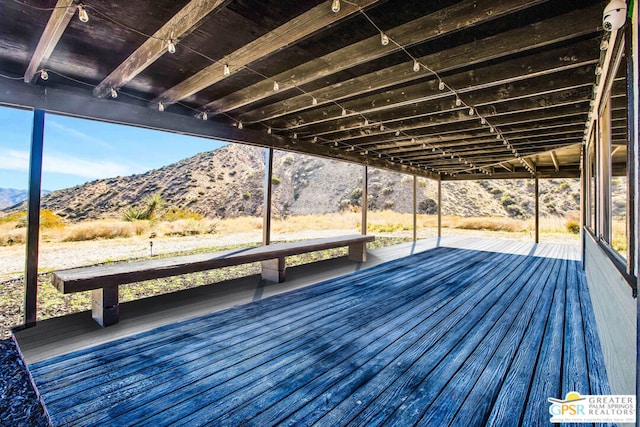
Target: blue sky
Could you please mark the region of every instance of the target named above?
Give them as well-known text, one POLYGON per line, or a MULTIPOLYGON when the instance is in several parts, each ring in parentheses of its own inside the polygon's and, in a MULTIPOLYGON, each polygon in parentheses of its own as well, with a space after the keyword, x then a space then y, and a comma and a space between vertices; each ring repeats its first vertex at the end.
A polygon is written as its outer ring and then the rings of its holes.
MULTIPOLYGON (((225 145, 223 142, 139 128, 46 114, 45 123, 43 173, 42 188, 51 191, 74 186, 97 179, 140 173, 163 166, 205 151, 210 151, 225 145)), ((33 113, 29 111, 0 107, 0 188, 27 189, 30 143, 33 113)))

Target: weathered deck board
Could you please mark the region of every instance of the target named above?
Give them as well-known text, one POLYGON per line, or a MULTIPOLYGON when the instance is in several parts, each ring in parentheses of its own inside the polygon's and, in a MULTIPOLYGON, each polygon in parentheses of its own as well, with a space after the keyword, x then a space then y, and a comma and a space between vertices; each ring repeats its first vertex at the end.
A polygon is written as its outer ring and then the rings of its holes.
MULTIPOLYGON (((441 247, 308 287, 73 353, 30 364, 30 369, 55 424, 62 425, 277 425, 439 425, 449 423, 456 425, 548 425, 548 397, 561 397, 572 389, 584 394, 609 390, 584 277, 579 265, 562 246, 541 249, 528 244, 513 244, 506 250, 502 244, 475 241, 476 250, 441 247)), ((461 239, 456 243, 468 246, 472 243, 461 239)))

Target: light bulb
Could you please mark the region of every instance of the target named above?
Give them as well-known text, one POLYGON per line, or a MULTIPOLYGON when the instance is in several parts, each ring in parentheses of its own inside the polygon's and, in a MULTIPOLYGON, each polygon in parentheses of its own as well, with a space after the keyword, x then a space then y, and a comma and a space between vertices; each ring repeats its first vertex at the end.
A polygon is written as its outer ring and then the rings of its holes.
POLYGON ((342 108, 341 114, 342 116, 346 116, 347 114, 347 113, 346 109, 342 108))
POLYGON ((162 112, 165 109, 163 104, 160 100, 158 103, 158 110, 162 112))
POLYGON ((467 113, 471 116, 475 115, 474 114, 474 109, 472 106, 469 110, 469 113, 467 113))
POLYGON ((432 152, 436 152, 436 148, 434 146, 432 149, 432 152))
POLYGON ((480 121, 482 125, 485 125, 486 123, 486 119, 483 117, 482 116, 480 121))
POLYGON ((45 81, 48 80, 49 76, 47 71, 43 69, 43 70, 40 71, 40 78, 45 81))
POLYGON ((202 114, 201 118, 203 119, 201 120, 207 121, 208 119, 208 115, 206 111, 205 110, 202 114))
POLYGON ((445 88, 445 84, 441 79, 438 86, 439 90, 444 90, 445 88))
POLYGON ((415 139, 416 138, 411 138, 410 142, 412 143, 412 144, 416 142, 415 139))
POLYGON ((110 90, 111 97, 113 98, 117 98, 118 95, 116 90, 112 87, 110 90))
POLYGON ((294 133, 293 135, 293 139, 297 139, 297 133, 294 133))
POLYGON ((280 88, 278 82, 276 81, 274 81, 273 88, 274 91, 279 91, 280 88))
POLYGON ((336 147, 338 147, 338 143, 336 140, 334 143, 335 148, 336 147))
POLYGON ((272 134, 272 128, 270 127, 267 128, 267 133, 270 134, 272 134))
POLYGON ((313 97, 312 98, 312 105, 315 106, 319 103, 318 102, 317 98, 313 97))
POLYGON ((396 131, 395 134, 395 136, 399 136, 400 135, 400 131, 396 131))
POLYGON ((170 39, 168 42, 167 47, 167 51, 172 54, 174 54, 176 51, 176 47, 174 41, 170 39))
POLYGON ((384 131, 385 129, 384 125, 382 124, 380 124, 380 129, 379 127, 380 131, 384 131))
POLYGON ((389 40, 388 36, 384 33, 381 33, 381 43, 384 47, 385 46, 389 44, 389 40))
POLYGON ((238 129, 243 129, 243 125, 242 121, 238 121, 237 125, 238 129))
POLYGON ((456 97, 455 105, 458 107, 460 107, 462 104, 462 102, 460 98, 456 97))
POLYGON ((316 137, 315 135, 312 141, 312 143, 317 143, 318 139, 317 135, 316 137))
POLYGON ((83 4, 79 4, 78 7, 78 17, 81 22, 85 23, 89 21, 88 13, 86 11, 83 4))
POLYGON ((495 128, 492 126, 490 126, 490 132, 493 133, 495 132, 495 128))
POLYGON ((369 122, 367 118, 365 118, 364 121, 364 126, 368 126, 369 124, 369 122))
POLYGON ((601 75, 602 71, 602 67, 601 66, 597 66, 595 70, 595 74, 596 76, 601 75))
POLYGON ((332 8, 331 8, 334 13, 338 13, 340 10, 340 0, 333 0, 332 4, 332 8))
POLYGON ((224 64, 223 70, 223 74, 225 77, 230 75, 230 69, 228 65, 229 64, 224 64))
POLYGON ((413 69, 414 72, 419 72, 420 70, 420 65, 418 61, 416 60, 414 60, 413 69))

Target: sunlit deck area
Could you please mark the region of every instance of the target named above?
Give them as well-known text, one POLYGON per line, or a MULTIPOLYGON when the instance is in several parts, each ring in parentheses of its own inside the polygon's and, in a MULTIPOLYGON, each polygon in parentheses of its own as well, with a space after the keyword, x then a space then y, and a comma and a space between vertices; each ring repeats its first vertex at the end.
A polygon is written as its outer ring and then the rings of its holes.
POLYGON ((607 394, 609 389, 589 294, 576 247, 455 237, 433 239, 372 251, 367 263, 356 266, 338 259, 290 269, 287 283, 265 286, 255 277, 123 305, 121 324, 100 330, 87 313, 48 321, 16 335, 51 418, 56 425, 332 425, 547 425, 549 418, 547 397, 561 397, 574 390, 584 394, 607 394))

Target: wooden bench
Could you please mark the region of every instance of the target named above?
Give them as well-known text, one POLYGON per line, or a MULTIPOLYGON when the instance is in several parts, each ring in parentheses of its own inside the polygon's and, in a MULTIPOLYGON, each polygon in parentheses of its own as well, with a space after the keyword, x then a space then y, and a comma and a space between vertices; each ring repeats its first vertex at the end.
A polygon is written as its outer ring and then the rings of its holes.
POLYGON ((262 262, 262 276, 264 280, 281 283, 285 280, 285 260, 287 256, 347 246, 349 259, 358 262, 366 262, 366 243, 374 241, 374 236, 352 235, 348 236, 325 238, 255 247, 204 254, 188 255, 135 262, 77 268, 56 271, 52 273, 54 285, 64 294, 92 290, 92 316, 102 326, 113 325, 119 321, 118 285, 191 273, 253 262, 262 262))

